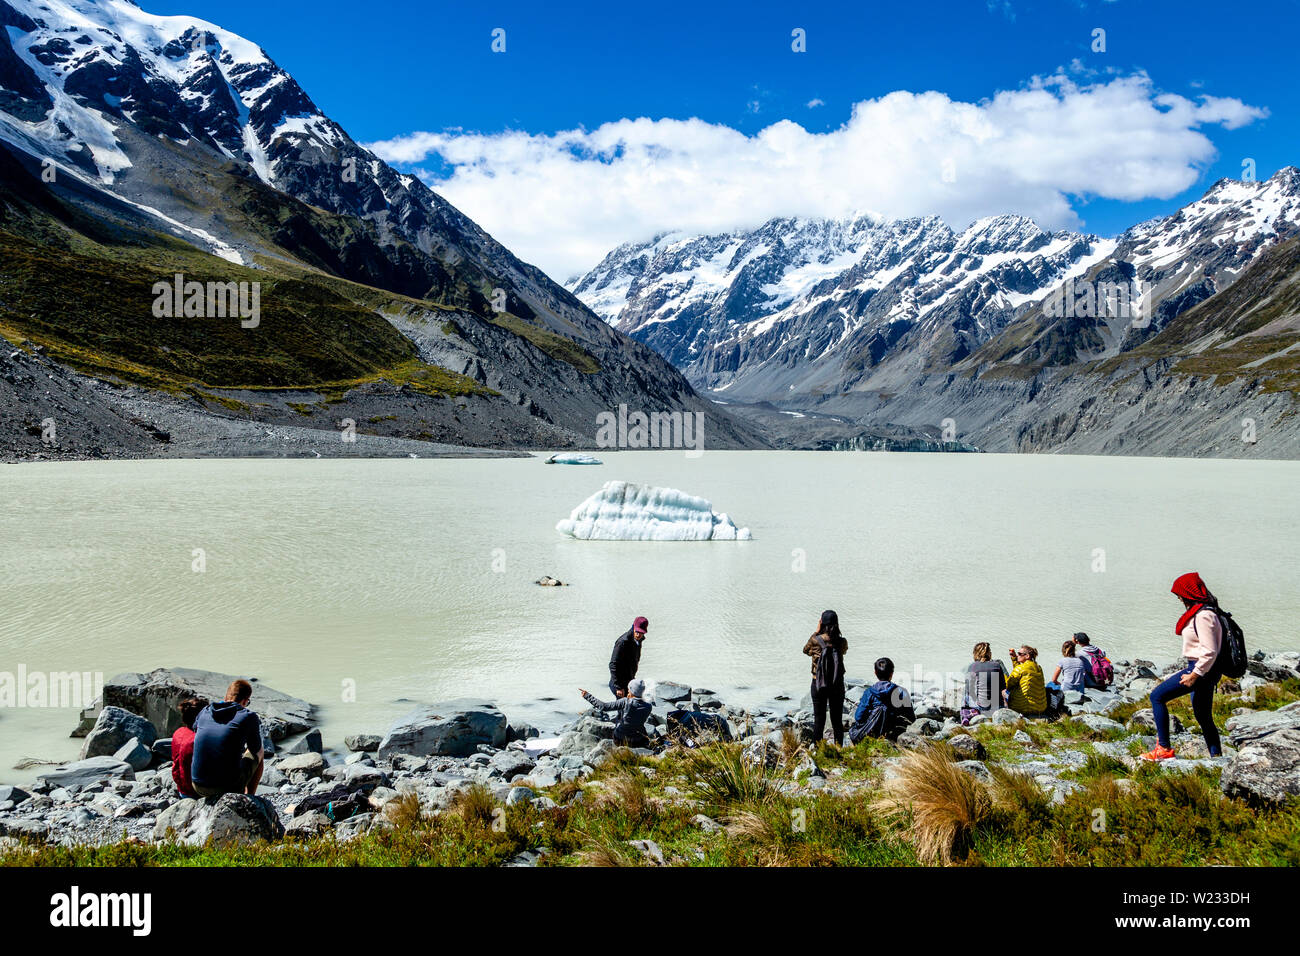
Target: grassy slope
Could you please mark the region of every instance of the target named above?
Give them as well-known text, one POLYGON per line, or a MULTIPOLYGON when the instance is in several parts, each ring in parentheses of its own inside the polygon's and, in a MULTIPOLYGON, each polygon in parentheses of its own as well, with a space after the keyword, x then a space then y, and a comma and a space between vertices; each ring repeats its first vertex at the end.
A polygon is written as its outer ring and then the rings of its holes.
MULTIPOLYGON (((57 199, 0 149, 0 334, 16 343, 26 339, 45 347, 52 357, 88 374, 178 393, 200 393, 207 388, 313 389, 336 396, 355 386, 385 379, 433 395, 495 394, 471 379, 420 361, 414 346, 378 313, 413 307, 431 311, 486 307, 486 300, 469 285, 408 245, 381 247, 370 224, 314 209, 266 187, 229 174, 212 188, 222 188, 222 218, 286 255, 260 259, 261 270, 238 267, 164 234, 88 214, 57 199), (237 318, 154 318, 152 285, 180 273, 197 282, 261 282, 261 325, 245 330, 237 318)), ((511 315, 488 313, 485 320, 513 332, 546 354, 589 373, 600 369, 595 359, 578 344, 511 315)))
MULTIPOLYGON (((1005 866, 1300 865, 1300 804, 1264 810, 1221 795, 1217 769, 1177 775, 1150 765, 1130 766, 1092 750, 1093 742, 1124 738, 1125 732, 1095 732, 1073 721, 978 727, 972 734, 986 746, 996 782, 987 788, 951 765, 951 752, 943 745, 905 755, 900 782, 882 785, 883 760, 900 756, 892 745, 877 740, 844 750, 823 744, 815 756, 835 792, 779 792, 789 772, 758 772, 739 760, 739 745, 672 751, 656 759, 618 750, 590 780, 559 785, 548 792, 560 806, 542 811, 525 802, 499 811, 486 789, 469 790, 441 815, 424 814, 409 796, 385 809, 391 823, 346 842, 327 837, 276 845, 225 850, 125 843, 103 847, 33 847, 12 851, 0 860, 7 865, 186 866, 319 866, 500 865, 521 851, 547 847, 546 865, 642 865, 647 861, 628 841, 646 839, 657 841, 670 864, 713 866, 790 865, 912 865, 939 862, 1005 866), (1055 805, 1015 763, 1061 749, 1081 750, 1090 758, 1082 769, 1068 773, 1082 788, 1055 805), (726 825, 721 832, 706 833, 693 818, 702 813, 726 825), (1011 739, 1018 729, 1030 734, 1029 745, 1011 739), (1105 828, 1097 830, 1098 810, 1104 811, 1105 828)), ((1267 710, 1300 698, 1300 681, 1263 688, 1253 700, 1220 693, 1215 706, 1220 721, 1241 705, 1267 710)), ((789 734, 785 766, 794 768, 807 753, 789 734)), ((1170 708, 1190 727, 1195 726, 1186 699, 1170 708)))

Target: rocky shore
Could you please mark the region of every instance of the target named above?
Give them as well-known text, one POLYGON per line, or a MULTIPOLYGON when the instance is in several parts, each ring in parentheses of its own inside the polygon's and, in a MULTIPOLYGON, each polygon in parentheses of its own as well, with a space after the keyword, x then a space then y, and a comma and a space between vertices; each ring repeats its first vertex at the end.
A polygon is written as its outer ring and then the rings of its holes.
MULTIPOLYGON (((218 699, 231 676, 180 668, 120 675, 105 685, 102 702, 84 714, 73 734, 84 738, 80 760, 44 771, 33 786, 0 786, 0 852, 26 846, 102 844, 120 841, 228 845, 333 834, 342 841, 390 823, 398 808, 415 800, 426 813, 444 812, 466 790, 482 787, 502 807, 526 801, 543 812, 583 796, 581 787, 615 752, 612 723, 596 710, 584 713, 551 738, 509 718, 490 700, 466 699, 416 706, 381 733, 359 731, 327 746, 314 726, 312 704, 255 683, 254 708, 262 718, 268 756, 259 796, 228 795, 216 800, 181 799, 170 774, 170 735, 178 725, 175 703, 195 693, 218 699)), ((700 710, 722 715, 746 762, 777 770, 783 793, 865 796, 889 777, 906 752, 946 742, 964 771, 986 782, 994 765, 1008 765, 1029 776, 1058 805, 1081 784, 1071 777, 1092 759, 1107 758, 1134 769, 1138 753, 1154 744, 1151 711, 1140 706, 1156 682, 1182 662, 1116 661, 1116 680, 1110 691, 1068 696, 1061 739, 1042 747, 1018 713, 999 709, 963 728, 956 718, 959 701, 953 688, 914 689, 917 720, 879 758, 880 779, 856 779, 818 767, 809 700, 785 710, 731 708, 710 689, 658 681, 651 725, 656 745, 662 742, 671 709, 700 710), (980 726, 1009 727, 996 741, 981 733, 980 726), (792 755, 791 738, 804 743, 792 755)), ((1240 702, 1227 721, 1224 756, 1210 759, 1199 734, 1187 731, 1175 719, 1173 744, 1179 758, 1158 764, 1163 773, 1177 774, 1201 767, 1218 767, 1223 795, 1257 806, 1280 806, 1300 796, 1300 700, 1275 705, 1295 693, 1280 690, 1300 677, 1300 652, 1256 653, 1245 678, 1220 684, 1220 693, 1240 702)), ((852 679, 846 713, 863 683, 852 679)), ((700 826, 718 825, 702 816, 700 826)))

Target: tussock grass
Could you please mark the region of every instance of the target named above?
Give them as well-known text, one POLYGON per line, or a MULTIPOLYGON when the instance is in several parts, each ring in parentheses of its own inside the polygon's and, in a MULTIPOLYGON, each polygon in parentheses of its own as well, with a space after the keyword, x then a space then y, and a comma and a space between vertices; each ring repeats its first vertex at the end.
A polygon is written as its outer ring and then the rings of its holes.
POLYGON ((707 806, 725 810, 737 804, 760 805, 773 798, 776 792, 774 774, 764 763, 744 760, 742 745, 711 742, 695 748, 684 750, 680 759, 682 772, 686 775, 691 794, 707 806))
POLYGON ((985 787, 955 764, 951 748, 925 747, 905 753, 897 775, 885 783, 883 792, 876 800, 875 807, 886 819, 899 823, 910 822, 911 837, 917 856, 922 862, 948 864, 965 858, 970 851, 976 830, 991 820, 992 803, 985 787))

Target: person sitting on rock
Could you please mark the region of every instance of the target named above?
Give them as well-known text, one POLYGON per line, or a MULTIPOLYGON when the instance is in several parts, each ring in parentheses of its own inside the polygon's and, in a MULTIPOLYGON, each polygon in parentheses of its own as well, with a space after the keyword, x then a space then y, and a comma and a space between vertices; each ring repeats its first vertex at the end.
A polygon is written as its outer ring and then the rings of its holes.
POLYGON ((1007 672, 1001 660, 992 660, 991 645, 987 642, 980 642, 974 646, 972 663, 968 664, 965 671, 965 690, 961 712, 962 723, 967 724, 976 714, 987 714, 1001 706, 1006 688, 1007 672))
POLYGON ((1109 671, 1110 665, 1105 653, 1102 649, 1092 644, 1089 635, 1084 632, 1076 632, 1073 636, 1072 640, 1076 648, 1076 654, 1088 665, 1085 675, 1085 686, 1092 689, 1105 690, 1109 683, 1104 680, 1099 680, 1096 676, 1099 670, 1098 661, 1105 662, 1105 666, 1109 671))
POLYGON ((1076 644, 1072 639, 1062 645, 1062 657, 1055 669, 1052 680, 1046 686, 1055 690, 1082 693, 1086 686, 1086 679, 1091 669, 1088 661, 1076 652, 1076 644))
POLYGON ((1007 707, 1026 716, 1039 716, 1044 714, 1047 709, 1047 696, 1043 672, 1037 661, 1038 652, 1035 648, 1025 645, 1018 650, 1012 648, 1009 652, 1015 663, 1007 680, 1007 707))
POLYGON ((911 697, 907 690, 892 681, 895 666, 891 659, 884 657, 876 661, 873 669, 878 681, 865 690, 859 702, 849 733, 850 740, 855 744, 868 737, 882 738, 894 743, 899 736, 916 718, 911 697))
POLYGON ((224 701, 210 704, 201 711, 195 721, 195 734, 192 763, 192 781, 195 792, 201 797, 215 797, 228 793, 255 794, 264 770, 264 750, 258 714, 247 708, 252 696, 252 686, 247 680, 237 679, 230 684, 224 701))
POLYGON ((627 696, 629 683, 636 675, 639 665, 642 647, 648 628, 648 620, 643 616, 638 616, 630 629, 617 638, 613 648, 609 665, 610 677, 609 688, 616 698, 627 696))
POLYGON ((645 727, 652 710, 652 704, 644 698, 645 681, 635 677, 628 684, 625 695, 612 702, 604 702, 580 688, 581 695, 594 707, 603 711, 617 711, 617 717, 614 732, 615 745, 633 748, 648 748, 650 743, 645 727))
POLYGON ((175 731, 171 739, 172 777, 181 796, 193 798, 198 796, 192 785, 192 763, 195 735, 194 725, 199 713, 210 704, 206 698, 197 697, 184 699, 176 706, 183 725, 175 731))

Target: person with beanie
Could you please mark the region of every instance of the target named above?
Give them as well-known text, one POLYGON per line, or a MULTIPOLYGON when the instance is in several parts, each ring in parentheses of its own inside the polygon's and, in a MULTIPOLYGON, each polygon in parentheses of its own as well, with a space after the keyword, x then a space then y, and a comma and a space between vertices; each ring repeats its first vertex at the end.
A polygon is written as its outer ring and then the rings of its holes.
POLYGON ((625 695, 611 702, 604 702, 580 688, 581 695, 594 707, 602 711, 617 711, 614 735, 615 745, 636 748, 647 748, 651 743, 644 727, 652 711, 652 704, 645 696, 646 685, 644 680, 634 677, 628 684, 625 695))

